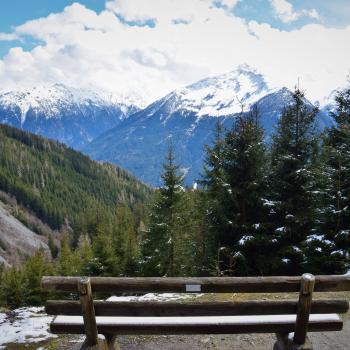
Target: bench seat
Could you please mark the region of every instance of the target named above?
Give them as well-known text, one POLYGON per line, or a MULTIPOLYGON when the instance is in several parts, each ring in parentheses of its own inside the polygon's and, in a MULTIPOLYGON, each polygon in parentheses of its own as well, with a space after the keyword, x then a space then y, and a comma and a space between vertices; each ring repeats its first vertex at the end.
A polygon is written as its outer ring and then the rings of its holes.
MULTIPOLYGON (((257 316, 206 316, 182 317, 96 317, 98 333, 103 334, 227 334, 250 333, 284 333, 293 332, 295 328, 296 315, 261 315, 257 316)), ((65 333, 76 334, 81 334, 85 333, 83 316, 63 316, 59 315, 51 323, 50 328, 52 333, 61 334, 65 333)), ((342 329, 343 323, 340 317, 336 314, 311 314, 309 322, 308 331, 312 332, 319 331, 338 331, 342 329)))

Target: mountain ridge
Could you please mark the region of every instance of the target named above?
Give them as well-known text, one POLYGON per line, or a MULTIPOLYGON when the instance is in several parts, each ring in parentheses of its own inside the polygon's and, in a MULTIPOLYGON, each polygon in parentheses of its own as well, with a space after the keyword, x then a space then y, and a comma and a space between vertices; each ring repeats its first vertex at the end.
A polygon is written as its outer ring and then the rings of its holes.
POLYGON ((117 125, 131 114, 137 111, 140 108, 133 104, 129 98, 99 93, 90 90, 73 88, 60 84, 55 84, 51 86, 38 86, 31 89, 21 89, 13 91, 0 91, 0 122, 9 125, 62 142, 77 149, 82 147, 103 132, 117 125))
MULTIPOLYGON (((160 174, 168 145, 172 142, 178 162, 182 165, 182 170, 186 176, 185 184, 190 185, 200 177, 204 158, 204 145, 210 145, 213 139, 216 121, 220 121, 226 130, 230 128, 239 114, 248 112, 253 106, 257 106, 261 116, 260 120, 268 140, 272 133, 284 108, 293 102, 293 93, 285 87, 279 88, 270 88, 261 75, 245 66, 230 73, 206 79, 174 91, 132 115, 117 126, 100 135, 82 150, 94 159, 106 161, 121 165, 143 181, 158 187, 161 183, 160 174), (254 89, 246 90, 247 86, 254 89)), ((329 117, 321 111, 318 120, 318 127, 322 129, 331 123, 329 117)), ((307 105, 313 108, 312 103, 306 100, 307 105)))
MULTIPOLYGON (((285 87, 271 87, 263 75, 247 65, 241 65, 237 69, 227 73, 203 79, 173 91, 143 108, 139 108, 133 97, 128 97, 105 95, 89 90, 70 88, 61 84, 55 84, 51 88, 38 87, 29 91, 23 89, 14 93, 0 93, 0 123, 8 124, 62 142, 75 149, 84 151, 88 155, 99 161, 108 161, 123 167, 147 183, 156 186, 160 185, 161 159, 165 159, 165 147, 173 140, 179 162, 183 164, 183 172, 187 174, 187 185, 196 180, 200 174, 204 154, 203 149, 205 144, 211 144, 216 121, 220 120, 225 128, 230 128, 236 118, 242 111, 246 113, 255 105, 259 109, 261 116, 260 121, 266 132, 266 139, 269 139, 283 110, 292 100, 292 92, 285 87), (158 159, 154 159, 154 154, 158 154, 158 159)), ((321 130, 332 122, 326 110, 321 110, 318 120, 318 126, 321 130)), ((313 109, 313 104, 306 100, 308 105, 313 109)))

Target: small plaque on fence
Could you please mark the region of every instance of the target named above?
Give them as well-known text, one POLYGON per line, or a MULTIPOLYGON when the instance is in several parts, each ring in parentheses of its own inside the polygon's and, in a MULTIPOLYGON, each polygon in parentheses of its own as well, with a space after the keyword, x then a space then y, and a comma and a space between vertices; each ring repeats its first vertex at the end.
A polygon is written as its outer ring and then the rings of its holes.
POLYGON ((201 285, 197 284, 186 284, 186 292, 201 292, 201 285))

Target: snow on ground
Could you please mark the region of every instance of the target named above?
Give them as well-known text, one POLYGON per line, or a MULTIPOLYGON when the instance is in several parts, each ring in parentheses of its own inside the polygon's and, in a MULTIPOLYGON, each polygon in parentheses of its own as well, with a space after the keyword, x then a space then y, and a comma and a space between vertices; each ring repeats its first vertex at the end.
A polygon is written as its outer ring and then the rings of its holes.
POLYGON ((57 337, 57 336, 49 333, 48 325, 51 321, 52 317, 45 314, 42 308, 32 307, 30 308, 20 308, 7 313, 0 313, 0 349, 5 349, 5 345, 11 343, 32 343, 44 341, 44 340, 57 337))

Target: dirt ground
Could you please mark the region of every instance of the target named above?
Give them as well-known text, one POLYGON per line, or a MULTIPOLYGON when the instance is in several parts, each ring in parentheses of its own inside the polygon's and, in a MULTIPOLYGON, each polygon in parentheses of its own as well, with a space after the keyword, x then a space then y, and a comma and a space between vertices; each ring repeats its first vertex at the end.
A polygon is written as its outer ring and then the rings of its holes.
MULTIPOLYGON (((272 350, 275 339, 275 334, 251 334, 247 335, 202 335, 180 336, 119 336, 117 339, 118 344, 115 350, 209 350, 235 350, 272 350)), ((348 314, 345 319, 344 327, 341 332, 332 332, 310 333, 309 338, 314 346, 314 350, 350 350, 350 317, 348 314)), ((67 347, 66 350, 79 350, 79 345, 78 343, 71 347, 67 347)))

